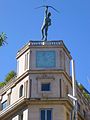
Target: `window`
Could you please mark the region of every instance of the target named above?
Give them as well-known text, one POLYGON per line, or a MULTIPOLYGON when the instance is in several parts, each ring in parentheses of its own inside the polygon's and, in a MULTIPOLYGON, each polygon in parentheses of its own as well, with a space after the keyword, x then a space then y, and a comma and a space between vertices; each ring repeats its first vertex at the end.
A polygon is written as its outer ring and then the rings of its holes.
POLYGON ((23 85, 21 85, 19 91, 19 97, 23 96, 23 85))
POLYGON ((41 112, 41 119, 39 120, 52 120, 52 110, 50 109, 42 109, 41 112))
POLYGON ((39 68, 55 68, 56 66, 56 52, 54 51, 36 51, 36 67, 39 68))
POLYGON ((80 110, 80 105, 77 101, 77 108, 79 112, 80 110))
POLYGON ((19 61, 17 61, 17 75, 19 75, 19 61))
POLYGON ((7 100, 3 102, 2 105, 2 110, 6 108, 7 106, 7 100))
POLYGON ((29 63, 28 64, 29 60, 29 53, 28 53, 26 54, 25 55, 25 70, 29 68, 28 67, 29 63))
POLYGON ((50 91, 50 83, 42 83, 41 86, 41 91, 50 91))
POLYGON ((19 120, 23 120, 23 114, 22 112, 19 116, 19 120))

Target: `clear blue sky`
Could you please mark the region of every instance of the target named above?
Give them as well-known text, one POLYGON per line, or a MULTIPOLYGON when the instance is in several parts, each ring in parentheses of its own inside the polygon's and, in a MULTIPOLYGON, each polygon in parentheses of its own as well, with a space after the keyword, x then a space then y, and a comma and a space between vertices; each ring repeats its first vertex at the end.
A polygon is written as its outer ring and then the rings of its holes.
POLYGON ((0 34, 2 31, 7 34, 8 38, 7 40, 8 44, 0 48, 0 81, 3 81, 8 72, 12 70, 16 70, 16 54, 19 49, 23 46, 30 40, 40 40, 41 38, 41 33, 40 29, 43 21, 43 15, 44 9, 42 8, 37 10, 33 8, 40 6, 44 4, 52 5, 60 11, 60 14, 56 13, 55 11, 51 10, 52 14, 52 25, 49 30, 49 34, 48 39, 51 40, 63 40, 71 53, 72 56, 75 61, 76 69, 76 77, 77 81, 81 83, 90 91, 90 85, 87 79, 87 75, 90 80, 90 0, 0 0, 0 34))

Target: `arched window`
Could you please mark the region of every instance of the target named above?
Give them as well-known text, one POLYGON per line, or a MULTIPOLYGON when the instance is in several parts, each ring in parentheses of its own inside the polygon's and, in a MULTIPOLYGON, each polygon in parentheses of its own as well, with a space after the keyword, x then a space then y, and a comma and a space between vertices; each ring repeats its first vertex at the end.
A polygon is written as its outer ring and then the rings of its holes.
POLYGON ((21 85, 19 91, 19 97, 23 96, 23 85, 21 85))

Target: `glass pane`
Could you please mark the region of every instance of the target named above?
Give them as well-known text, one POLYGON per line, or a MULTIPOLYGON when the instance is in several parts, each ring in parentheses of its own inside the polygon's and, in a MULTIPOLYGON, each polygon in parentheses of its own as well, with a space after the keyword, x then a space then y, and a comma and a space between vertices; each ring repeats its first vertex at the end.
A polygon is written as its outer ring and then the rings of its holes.
POLYGON ((36 51, 36 67, 39 68, 51 68, 56 67, 56 52, 54 51, 36 51))
POLYGON ((41 91, 50 91, 50 83, 45 83, 47 84, 42 84, 41 87, 41 91))
POLYGON ((23 115, 22 113, 21 118, 20 120, 23 120, 23 115))
POLYGON ((2 110, 6 108, 7 106, 7 101, 6 101, 2 103, 2 110))
POLYGON ((47 120, 51 120, 51 110, 47 110, 47 120))
POLYGON ((20 86, 20 92, 19 90, 20 94, 19 92, 19 97, 23 96, 23 85, 20 86))
POLYGON ((41 110, 41 120, 45 120, 45 110, 41 110))

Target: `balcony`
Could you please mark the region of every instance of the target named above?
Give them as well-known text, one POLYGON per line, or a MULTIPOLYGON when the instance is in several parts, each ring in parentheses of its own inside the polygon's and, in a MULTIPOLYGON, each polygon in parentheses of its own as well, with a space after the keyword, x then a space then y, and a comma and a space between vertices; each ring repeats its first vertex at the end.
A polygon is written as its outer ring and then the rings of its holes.
POLYGON ((0 120, 1 120, 1 118, 6 116, 7 115, 9 114, 7 113, 12 114, 12 112, 15 112, 13 111, 19 108, 24 105, 25 101, 25 97, 24 96, 22 97, 14 103, 10 105, 9 105, 4 109, 1 111, 0 112, 0 120), (19 107, 18 108, 18 106, 19 106, 19 107))

